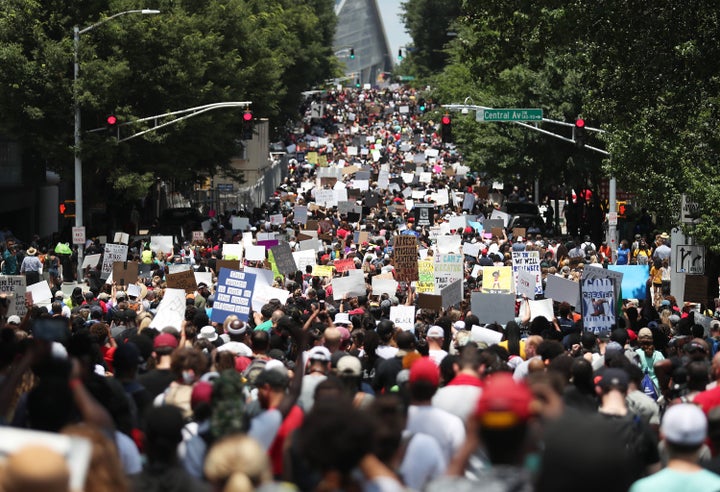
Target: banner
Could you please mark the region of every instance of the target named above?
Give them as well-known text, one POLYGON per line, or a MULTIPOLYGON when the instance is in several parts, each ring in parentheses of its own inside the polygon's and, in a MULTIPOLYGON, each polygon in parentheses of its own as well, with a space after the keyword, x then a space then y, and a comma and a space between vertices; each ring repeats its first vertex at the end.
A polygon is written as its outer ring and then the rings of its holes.
POLYGON ((418 254, 417 250, 418 246, 417 239, 414 235, 402 235, 394 237, 393 252, 393 265, 395 269, 395 273, 397 281, 405 281, 409 282, 418 280, 418 254))
POLYGON ((609 333, 616 321, 615 316, 616 300, 614 296, 614 280, 609 278, 600 279, 587 278, 582 281, 582 309, 584 330, 598 334, 603 333, 609 333))
MULTIPOLYGON (((539 251, 512 251, 512 270, 513 268, 514 285, 517 285, 519 271, 524 271, 532 273, 535 275, 535 294, 542 294, 542 277, 540 265, 539 251)), ((530 296, 528 297, 532 298, 535 296, 530 296)))
POLYGON ((222 268, 219 273, 218 278, 218 286, 215 296, 215 301, 213 305, 211 321, 220 323, 224 322, 228 315, 235 315, 241 320, 246 322, 249 318, 252 298, 256 276, 250 273, 222 268))

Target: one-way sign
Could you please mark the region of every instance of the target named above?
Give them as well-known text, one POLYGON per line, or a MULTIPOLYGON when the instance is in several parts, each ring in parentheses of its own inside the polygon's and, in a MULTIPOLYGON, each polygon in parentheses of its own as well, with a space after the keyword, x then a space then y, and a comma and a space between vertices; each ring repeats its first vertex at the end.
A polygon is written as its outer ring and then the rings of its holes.
POLYGON ((705 272, 705 247, 698 245, 676 245, 674 247, 673 262, 677 273, 684 273, 694 275, 703 275, 705 272))

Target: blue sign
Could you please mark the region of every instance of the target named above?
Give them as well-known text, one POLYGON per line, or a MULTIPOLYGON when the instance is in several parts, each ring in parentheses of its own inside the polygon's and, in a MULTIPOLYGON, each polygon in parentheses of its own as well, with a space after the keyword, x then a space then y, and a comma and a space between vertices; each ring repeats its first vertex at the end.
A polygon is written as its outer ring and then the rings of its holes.
POLYGON ((256 278, 255 274, 225 268, 221 268, 218 277, 218 286, 215 296, 215 300, 212 311, 211 321, 221 323, 223 323, 228 316, 233 315, 237 316, 241 321, 248 321, 252 305, 251 301, 253 293, 256 278))

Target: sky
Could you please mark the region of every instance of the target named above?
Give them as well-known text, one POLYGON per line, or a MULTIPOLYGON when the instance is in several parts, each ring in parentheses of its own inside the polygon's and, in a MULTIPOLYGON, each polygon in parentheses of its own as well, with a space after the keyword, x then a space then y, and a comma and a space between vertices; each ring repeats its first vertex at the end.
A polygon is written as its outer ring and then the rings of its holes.
POLYGON ((379 9, 382 17, 387 39, 390 46, 390 52, 395 63, 399 47, 411 44, 411 37, 405 32, 405 28, 400 18, 402 0, 376 0, 379 9))

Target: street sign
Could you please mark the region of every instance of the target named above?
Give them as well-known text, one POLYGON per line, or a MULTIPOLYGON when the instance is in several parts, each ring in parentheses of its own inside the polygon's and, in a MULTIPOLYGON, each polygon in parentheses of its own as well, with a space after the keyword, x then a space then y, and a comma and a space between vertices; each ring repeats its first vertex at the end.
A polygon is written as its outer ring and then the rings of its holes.
POLYGON ((617 226, 618 222, 618 213, 616 212, 608 212, 607 216, 608 218, 608 224, 612 226, 617 226))
POLYGON ((219 192, 233 192, 235 186, 231 183, 226 183, 228 184, 217 184, 216 187, 219 192))
POLYGON ((73 244, 76 245, 85 244, 86 238, 85 226, 79 227, 72 227, 73 244))
POLYGON ((691 224, 698 223, 700 220, 698 216, 699 214, 699 205, 695 202, 688 201, 685 195, 683 193, 681 203, 681 213, 680 222, 684 224, 691 224))
POLYGON ((501 122, 526 121, 541 121, 543 118, 543 110, 538 108, 528 109, 500 108, 496 109, 481 109, 476 112, 476 121, 481 122, 493 122, 497 121, 501 122))
POLYGON ((676 273, 684 273, 694 275, 703 275, 705 272, 705 247, 698 245, 675 245, 672 260, 675 266, 676 273))

